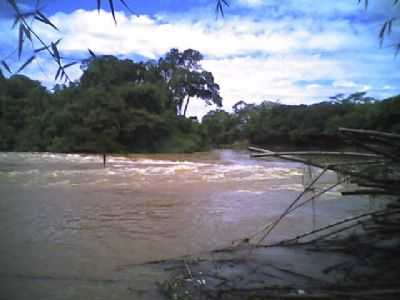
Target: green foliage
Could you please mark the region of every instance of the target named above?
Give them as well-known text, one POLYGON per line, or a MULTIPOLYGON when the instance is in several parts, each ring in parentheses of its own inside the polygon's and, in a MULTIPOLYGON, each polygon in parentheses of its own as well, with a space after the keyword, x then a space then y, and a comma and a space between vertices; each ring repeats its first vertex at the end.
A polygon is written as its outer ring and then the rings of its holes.
POLYGON ((33 81, 26 77, 21 75, 15 75, 8 79, 4 79, 1 84, 0 101, 0 149, 9 149, 11 148, 22 151, 29 149, 37 151, 41 150, 43 146, 43 142, 41 138, 40 129, 44 125, 41 114, 49 102, 49 95, 45 88, 42 87, 39 82, 33 81), (23 140, 23 142, 18 141, 23 140))
POLYGON ((202 125, 194 119, 187 119, 181 112, 187 105, 190 97, 199 97, 207 103, 222 105, 218 87, 210 73, 202 69, 199 63, 202 57, 198 51, 188 50, 181 52, 173 48, 160 62, 148 62, 136 63, 130 60, 120 60, 112 56, 94 57, 83 65, 84 73, 79 81, 68 85, 57 85, 51 93, 37 82, 21 75, 14 75, 7 79, 0 72, 0 151, 39 151, 100 153, 105 152, 189 152, 207 150, 210 144, 216 146, 246 141, 255 144, 331 145, 338 146, 337 127, 346 127, 381 130, 400 133, 400 97, 377 101, 363 93, 355 93, 348 96, 338 94, 329 101, 311 105, 287 105, 266 101, 258 105, 250 104, 240 101, 234 105, 232 114, 220 109, 210 111, 203 119, 202 125))
POLYGON ((222 99, 219 94, 219 85, 214 82, 214 78, 211 72, 205 71, 201 66, 200 62, 203 58, 200 52, 192 49, 188 49, 182 52, 177 49, 171 49, 165 56, 159 60, 159 65, 160 73, 167 85, 171 100, 170 104, 174 107, 179 114, 185 116, 187 111, 188 106, 192 97, 196 97, 205 101, 208 106, 214 104, 220 108, 222 105, 222 99))
POLYGON ((337 95, 333 97, 331 102, 323 102, 311 105, 283 105, 267 101, 259 105, 250 105, 241 100, 233 106, 233 113, 217 110, 209 112, 203 119, 203 123, 206 127, 211 141, 214 145, 232 144, 237 141, 246 140, 252 144, 269 145, 286 144, 308 146, 316 145, 321 146, 338 146, 339 140, 338 135, 338 127, 347 127, 365 129, 372 129, 400 133, 400 96, 395 97, 381 101, 368 97, 363 93, 355 93, 347 97, 343 95, 337 95))
MULTIPOLYGON (((167 82, 163 79, 160 65, 150 62, 137 64, 130 60, 120 60, 112 56, 103 56, 94 58, 84 64, 84 73, 79 81, 68 86, 56 85, 52 94, 37 82, 19 74, 7 79, 0 75, 0 151, 37 151, 102 153, 108 152, 192 152, 208 148, 208 139, 203 127, 197 121, 177 115, 175 108, 171 103, 171 95, 167 82)), ((201 53, 191 51, 183 53, 195 57, 201 53)), ((185 58, 185 63, 189 60, 185 58)))

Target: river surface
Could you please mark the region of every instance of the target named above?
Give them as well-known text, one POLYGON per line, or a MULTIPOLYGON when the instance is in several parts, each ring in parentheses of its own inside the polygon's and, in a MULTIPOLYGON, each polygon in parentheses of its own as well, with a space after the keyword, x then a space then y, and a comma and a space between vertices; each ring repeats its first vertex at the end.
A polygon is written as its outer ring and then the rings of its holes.
MULTIPOLYGON (((191 254, 197 254, 213 249, 227 246, 258 231, 266 224, 278 216, 303 188, 303 166, 296 163, 250 159, 247 152, 221 150, 204 153, 188 154, 109 156, 104 169, 101 156, 92 155, 37 153, 0 153, 0 288, 18 289, 20 280, 37 280, 49 278, 108 278, 134 264, 191 254)), ((345 200, 339 198, 338 190, 334 190, 318 200, 316 225, 322 225, 363 210, 369 204, 361 199, 345 200)), ((271 241, 292 236, 313 227, 311 206, 306 206, 285 220, 270 237, 271 241)), ((321 183, 335 182, 336 178, 334 174, 328 174, 321 183)), ((26 299, 31 297, 27 290, 26 299)))

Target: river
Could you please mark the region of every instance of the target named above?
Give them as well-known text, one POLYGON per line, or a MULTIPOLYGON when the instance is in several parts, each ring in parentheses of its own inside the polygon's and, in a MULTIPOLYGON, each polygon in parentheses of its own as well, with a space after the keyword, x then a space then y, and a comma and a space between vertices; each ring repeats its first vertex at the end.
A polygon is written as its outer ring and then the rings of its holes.
MULTIPOLYGON (((303 166, 296 163, 250 159, 247 152, 228 150, 216 150, 206 153, 109 156, 104 169, 101 156, 92 155, 37 153, 0 153, 0 275, 0 285, 10 294, 21 288, 21 280, 32 285, 32 289, 27 289, 26 300, 39 288, 32 281, 43 279, 113 278, 114 274, 133 264, 198 253, 225 246, 256 232, 283 211, 302 189, 303 166)), ((327 224, 340 217, 356 213, 366 207, 367 203, 361 199, 346 201, 339 197, 339 190, 332 190, 317 203, 317 225, 327 224)), ((312 206, 306 206, 297 213, 286 219, 271 236, 271 242, 312 228, 312 206)), ((325 183, 336 180, 335 174, 327 174, 325 183)))

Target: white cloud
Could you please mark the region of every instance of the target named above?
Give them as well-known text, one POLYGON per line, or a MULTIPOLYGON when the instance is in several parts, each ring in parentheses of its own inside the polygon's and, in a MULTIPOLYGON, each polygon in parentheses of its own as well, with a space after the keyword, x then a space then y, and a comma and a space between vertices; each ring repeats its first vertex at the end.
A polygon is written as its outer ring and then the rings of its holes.
POLYGON ((307 88, 297 83, 305 78, 310 81, 315 81, 327 78, 338 76, 342 73, 342 66, 335 61, 330 59, 321 59, 316 56, 292 55, 284 55, 286 56, 262 57, 244 57, 229 59, 221 59, 207 60, 202 64, 214 73, 216 80, 221 84, 221 92, 224 98, 225 107, 229 108, 236 102, 240 100, 251 101, 260 103, 264 100, 275 100, 279 99, 285 103, 296 104, 315 101, 333 94, 332 88, 325 88, 321 86, 312 85, 307 88))
POLYGON ((352 81, 348 80, 341 80, 337 81, 334 81, 332 85, 333 87, 342 88, 354 88, 358 86, 358 84, 352 81))
POLYGON ((239 5, 251 7, 258 7, 264 5, 266 1, 262 0, 237 0, 237 4, 239 5))
MULTIPOLYGON (((115 26, 109 13, 103 12, 78 10, 70 14, 59 13, 50 18, 60 29, 63 36, 62 47, 63 51, 85 51, 89 45, 94 50, 100 53, 127 54, 135 53, 151 58, 157 57, 173 47, 182 49, 194 48, 209 56, 221 57, 259 53, 287 53, 305 51, 335 51, 363 46, 368 46, 369 39, 361 38, 355 43, 352 28, 348 23, 341 21, 333 21, 329 27, 322 28, 309 19, 298 20, 290 18, 285 18, 278 21, 264 20, 255 21, 249 18, 234 16, 218 22, 211 18, 194 21, 185 19, 172 21, 146 16, 127 16, 123 13, 117 13, 118 26, 115 26)), ((58 32, 51 31, 49 27, 41 26, 40 32, 49 39, 56 39, 58 32)))
POLYGON ((350 80, 341 80, 337 81, 334 81, 332 84, 333 87, 336 88, 340 89, 347 92, 349 91, 353 91, 354 92, 359 91, 366 92, 371 90, 372 88, 370 85, 366 84, 360 84, 350 80))

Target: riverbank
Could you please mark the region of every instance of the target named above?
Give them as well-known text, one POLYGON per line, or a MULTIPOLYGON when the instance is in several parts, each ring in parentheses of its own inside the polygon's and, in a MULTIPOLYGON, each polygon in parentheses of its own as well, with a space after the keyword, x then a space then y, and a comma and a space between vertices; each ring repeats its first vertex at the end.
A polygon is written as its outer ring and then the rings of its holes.
MULTIPOLYGON (((381 297, 385 299, 397 299, 400 292, 397 284, 398 270, 382 263, 388 261, 387 254, 400 245, 400 240, 382 241, 371 244, 367 247, 361 238, 348 237, 323 243, 317 243, 309 245, 279 246, 268 247, 245 244, 239 246, 213 251, 197 256, 188 256, 172 259, 121 266, 114 271, 122 274, 118 280, 108 282, 106 295, 114 295, 110 299, 161 300, 208 300, 217 299, 221 300, 288 299, 374 299, 381 297), (363 246, 352 253, 337 249, 345 244, 347 249, 363 246), (368 254, 372 249, 376 253, 372 255, 368 254)), ((98 292, 102 282, 88 279, 81 279, 81 298, 98 292)), ((398 257, 390 258, 390 262, 395 265, 400 262, 398 257)))
MULTIPOLYGON (((300 239, 294 244, 283 246, 282 243, 269 246, 244 243, 238 246, 214 251, 199 257, 185 257, 175 260, 155 262, 147 265, 149 267, 155 266, 168 273, 169 278, 157 284, 162 299, 179 300, 210 300, 215 299, 226 300, 285 299, 397 299, 400 295, 399 281, 400 271, 393 267, 399 264, 400 237, 388 228, 387 224, 397 219, 399 205, 393 202, 388 208, 378 213, 373 213, 369 218, 357 223, 359 231, 349 233, 348 226, 338 226, 327 235, 319 235, 315 239, 300 243, 300 239), (377 219, 384 217, 387 223, 377 227, 377 219)), ((145 296, 139 299, 148 299, 145 296)))

